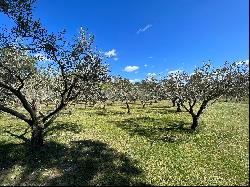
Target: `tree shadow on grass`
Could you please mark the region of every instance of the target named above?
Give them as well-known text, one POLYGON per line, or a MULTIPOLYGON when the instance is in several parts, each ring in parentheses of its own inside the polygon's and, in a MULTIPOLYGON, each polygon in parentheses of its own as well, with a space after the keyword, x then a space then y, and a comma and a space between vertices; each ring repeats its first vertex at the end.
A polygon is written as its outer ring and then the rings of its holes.
POLYGON ((155 105, 157 106, 152 106, 149 108, 156 109, 162 109, 170 108, 174 107, 169 105, 165 106, 159 106, 155 105))
POLYGON ((54 142, 48 142, 40 151, 32 152, 29 148, 29 144, 15 144, 0 142, 0 181, 5 185, 72 185, 76 186, 81 185, 146 185, 140 180, 144 173, 136 166, 137 162, 129 158, 125 155, 116 151, 103 142, 90 140, 84 140, 82 141, 73 141, 67 146, 54 142), (23 169, 17 170, 18 166, 23 169), (10 175, 15 176, 11 178, 10 175))
POLYGON ((102 109, 98 110, 94 112, 93 113, 93 114, 102 116, 106 116, 110 114, 107 112, 108 111, 104 109, 100 110, 102 109))
POLYGON ((52 123, 49 127, 45 129, 44 134, 44 136, 47 136, 59 131, 69 131, 74 133, 78 133, 83 131, 83 129, 82 125, 76 124, 78 123, 68 122, 67 123, 60 121, 56 121, 52 123))
POLYGON ((178 113, 187 112, 186 110, 182 109, 181 108, 181 112, 177 112, 177 107, 170 107, 166 108, 152 108, 153 111, 157 113, 164 114, 174 113, 178 113))
POLYGON ((123 115, 128 113, 124 111, 118 111, 112 110, 106 109, 108 110, 96 111, 92 113, 94 114, 103 116, 116 115, 123 115))
POLYGON ((87 114, 90 116, 110 116, 117 115, 121 115, 128 114, 124 111, 125 112, 121 111, 118 111, 110 109, 102 109, 98 110, 92 111, 87 114))
POLYGON ((150 141, 161 141, 171 143, 177 143, 184 142, 189 140, 190 135, 195 134, 195 132, 190 129, 190 124, 182 121, 170 121, 166 119, 159 119, 148 117, 137 117, 133 118, 129 118, 122 121, 112 121, 111 123, 115 124, 117 127, 127 131, 131 136, 137 135, 142 136, 146 138, 150 141))
POLYGON ((166 114, 172 114, 170 113, 174 114, 178 113, 187 112, 184 110, 180 111, 182 112, 177 112, 177 108, 175 107, 155 107, 157 108, 153 107, 146 107, 144 108, 139 108, 138 107, 137 112, 144 112, 151 113, 166 114))
MULTIPOLYGON (((77 134, 78 133, 83 131, 82 125, 80 125, 76 123, 69 122, 65 123, 66 122, 55 121, 48 127, 44 130, 43 135, 45 137, 46 137, 59 132, 62 131, 69 131, 77 134)), ((1 130, 0 133, 4 133, 8 134, 8 135, 18 139, 21 140, 26 143, 30 143, 30 138, 29 136, 31 132, 31 128, 29 127, 28 127, 24 129, 22 128, 14 129, 10 126, 5 127, 7 128, 1 130)))

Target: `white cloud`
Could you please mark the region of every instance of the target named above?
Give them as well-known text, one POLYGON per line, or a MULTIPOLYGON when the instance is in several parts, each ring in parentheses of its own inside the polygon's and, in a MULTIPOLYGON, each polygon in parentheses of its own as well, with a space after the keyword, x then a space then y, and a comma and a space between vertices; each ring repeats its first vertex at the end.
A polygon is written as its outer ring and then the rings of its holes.
POLYGON ((173 70, 168 72, 168 74, 180 72, 183 72, 183 70, 179 69, 175 70, 173 70))
POLYGON ((109 57, 110 58, 116 56, 117 56, 117 55, 115 51, 117 50, 113 49, 111 51, 105 52, 105 56, 109 57))
POLYGON ((148 65, 146 64, 144 64, 144 67, 148 67, 148 65))
POLYGON ((132 72, 139 69, 139 67, 137 66, 126 66, 124 69, 124 71, 128 72, 132 72))
POLYGON ((147 76, 156 76, 156 73, 148 73, 147 76))
POLYGON ((128 81, 132 82, 131 83, 139 82, 141 80, 139 79, 133 79, 128 81))
POLYGON ((153 26, 150 24, 149 24, 143 28, 140 28, 137 32, 137 34, 140 34, 140 32, 144 32, 150 28, 151 27, 153 26))
POLYGON ((119 58, 114 58, 115 61, 119 60, 117 59, 119 58))

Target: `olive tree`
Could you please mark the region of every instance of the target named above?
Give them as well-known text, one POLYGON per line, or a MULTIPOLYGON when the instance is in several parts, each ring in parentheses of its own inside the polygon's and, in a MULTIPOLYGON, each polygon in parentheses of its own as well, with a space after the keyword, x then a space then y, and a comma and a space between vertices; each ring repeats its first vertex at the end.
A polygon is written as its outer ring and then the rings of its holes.
POLYGON ((138 81, 137 88, 138 86, 137 93, 138 97, 140 100, 143 108, 145 108, 146 103, 150 101, 150 104, 152 104, 152 100, 156 100, 157 98, 157 83, 158 85, 156 78, 152 77, 147 77, 146 79, 139 82, 138 81))
POLYGON ((198 126, 198 121, 201 115, 205 110, 208 104, 212 104, 216 101, 223 96, 228 95, 232 97, 240 97, 244 96, 248 92, 249 86, 249 71, 248 64, 244 62, 240 63, 231 63, 233 64, 226 63, 221 67, 217 68, 213 68, 211 64, 207 63, 202 66, 195 69, 191 75, 183 74, 182 79, 180 79, 180 83, 184 84, 180 98, 181 104, 190 115, 192 116, 193 122, 190 129, 195 130, 198 126), (195 105, 198 109, 195 113, 195 105))
POLYGON ((182 90, 184 85, 183 78, 185 77, 186 73, 182 71, 178 71, 173 73, 168 74, 166 78, 164 78, 161 82, 161 86, 163 89, 164 94, 165 92, 166 97, 172 101, 173 106, 174 108, 177 104, 177 112, 181 112, 181 104, 182 90))
POLYGON ((116 99, 122 102, 125 102, 127 110, 127 113, 130 114, 130 107, 129 102, 134 100, 135 95, 133 94, 135 93, 133 89, 133 85, 128 79, 118 76, 114 76, 112 79, 112 84, 111 88, 115 94, 116 99))
POLYGON ((85 85, 94 84, 98 84, 105 81, 107 77, 107 70, 106 66, 102 64, 102 58, 93 46, 94 39, 93 35, 88 35, 85 30, 81 28, 79 36, 70 41, 65 40, 64 31, 59 32, 58 34, 50 33, 43 27, 39 20, 34 19, 32 13, 32 0, 0 0, 0 11, 5 14, 8 18, 14 22, 14 26, 9 30, 5 28, 1 28, 0 37, 0 95, 0 110, 18 118, 24 121, 30 126, 32 134, 31 141, 31 147, 35 149, 43 146, 43 137, 44 131, 60 112, 64 108, 82 94, 83 89, 80 89, 85 85), (22 110, 18 110, 10 105, 10 101, 21 103, 22 110), (48 107, 43 107, 42 103, 46 103, 53 100, 52 106, 48 110, 48 107), (42 69, 41 60, 44 64, 42 69))

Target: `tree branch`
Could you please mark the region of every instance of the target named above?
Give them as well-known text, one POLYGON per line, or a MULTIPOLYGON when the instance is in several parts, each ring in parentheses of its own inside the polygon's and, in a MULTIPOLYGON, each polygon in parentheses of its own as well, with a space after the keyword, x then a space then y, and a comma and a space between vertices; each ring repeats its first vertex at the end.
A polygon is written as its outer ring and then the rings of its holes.
POLYGON ((21 102, 23 106, 29 113, 32 119, 34 120, 36 119, 36 115, 34 110, 31 107, 29 103, 26 99, 24 95, 21 95, 23 94, 19 91, 21 90, 17 90, 12 87, 5 84, 1 82, 0 83, 0 87, 4 88, 10 91, 17 97, 18 97, 21 102))
POLYGON ((57 108, 55 110, 44 117, 43 118, 42 120, 44 124, 48 119, 50 119, 52 117, 64 108, 67 104, 66 104, 61 101, 61 102, 57 108))
POLYGON ((210 101, 208 100, 204 100, 201 105, 200 108, 197 113, 197 116, 200 116, 203 112, 206 107, 208 102, 210 101))
POLYGON ((12 72, 12 70, 2 64, 0 64, 0 68, 1 67, 7 70, 12 76, 17 78, 20 82, 21 84, 18 89, 19 90, 21 90, 23 88, 24 84, 24 79, 21 78, 16 72, 12 72))
POLYGON ((31 120, 26 117, 25 115, 18 112, 10 108, 4 106, 0 104, 0 111, 2 111, 10 114, 28 123, 29 125, 31 121, 31 120))

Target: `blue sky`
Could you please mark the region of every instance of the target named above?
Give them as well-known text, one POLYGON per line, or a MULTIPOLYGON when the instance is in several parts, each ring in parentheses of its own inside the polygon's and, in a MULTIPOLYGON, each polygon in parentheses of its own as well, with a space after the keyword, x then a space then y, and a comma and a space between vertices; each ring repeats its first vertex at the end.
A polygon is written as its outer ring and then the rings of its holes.
MULTIPOLYGON (((152 73, 165 75, 170 71, 181 69, 190 72, 197 66, 202 65, 203 61, 211 60, 214 66, 222 65, 226 61, 232 62, 249 59, 249 4, 248 0, 52 0, 38 0, 36 3, 35 15, 40 18, 42 23, 51 31, 58 31, 65 28, 70 35, 77 35, 81 26, 88 29, 88 32, 95 35, 95 45, 102 51, 112 57, 107 60, 112 74, 121 75, 132 80, 137 79, 143 79, 147 74, 152 73)), ((7 20, 0 16, 0 23, 4 23, 7 20)))

